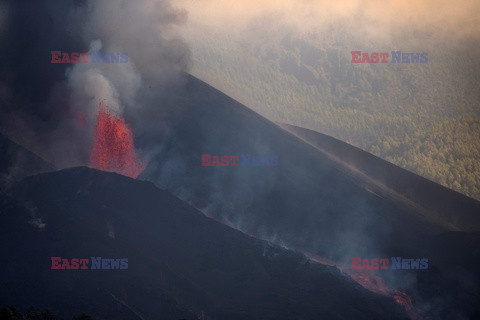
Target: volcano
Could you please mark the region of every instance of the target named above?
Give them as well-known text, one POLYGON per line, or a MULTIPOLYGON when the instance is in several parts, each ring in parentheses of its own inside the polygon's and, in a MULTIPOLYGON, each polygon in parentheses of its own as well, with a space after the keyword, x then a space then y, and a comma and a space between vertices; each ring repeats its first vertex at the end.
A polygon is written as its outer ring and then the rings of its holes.
MULTIPOLYGON (((28 306, 49 307, 64 317, 84 312, 107 319, 154 318, 160 313, 172 318, 249 319, 316 319, 321 318, 420 319, 417 315, 441 319, 475 317, 479 310, 478 273, 480 238, 479 232, 454 231, 468 224, 475 230, 477 223, 474 213, 479 203, 444 189, 443 200, 456 215, 441 215, 431 205, 404 192, 408 185, 417 190, 419 180, 427 190, 432 183, 397 172, 397 179, 386 178, 383 183, 365 167, 341 161, 341 152, 349 149, 347 144, 332 144, 326 152, 326 144, 314 139, 304 139, 267 120, 197 79, 187 75, 186 85, 178 90, 169 103, 154 95, 151 99, 165 107, 149 115, 153 122, 136 128, 137 141, 122 118, 100 108, 92 157, 104 171, 115 171, 134 163, 134 177, 141 168, 133 142, 142 150, 158 150, 150 163, 134 181, 127 176, 133 171, 122 171, 121 175, 84 168, 77 168, 26 177, 10 186, 1 195, 0 252, 3 256, 14 255, 0 263, 0 302, 24 308, 28 306), (382 273, 354 273, 347 270, 351 256, 378 257, 429 257, 429 270, 389 270, 382 273), (51 256, 129 258, 129 269, 124 272, 101 273, 50 270, 51 256), (201 167, 201 153, 238 155, 243 153, 278 156, 279 167, 201 167), (168 123, 170 131, 158 131, 158 123, 168 123), (41 282, 27 291, 22 290, 37 281, 41 282), (154 147, 160 141, 164 142, 161 149, 154 147), (321 257, 317 264, 311 255, 321 257), (395 179, 404 185, 393 185, 395 179)), ((363 154, 362 163, 368 163, 369 155, 363 154)))
POLYGON ((163 0, 153 6, 150 1, 113 3, 86 1, 47 2, 6 0, 0 5, 3 48, 0 64, 0 109, 2 130, 43 156, 39 157, 6 137, 1 149, 0 174, 0 309, 7 304, 23 311, 30 306, 50 309, 65 320, 84 311, 95 319, 309 320, 326 319, 480 319, 480 203, 318 132, 271 121, 186 72, 190 63, 188 46, 177 36, 178 24, 186 14, 163 0), (83 52, 89 50, 121 50, 129 53, 128 64, 51 64, 50 51, 83 52), (428 270, 370 270, 352 272, 351 257, 370 259, 395 257, 428 259, 428 270), (128 270, 52 270, 51 257, 128 259, 128 270), (246 166, 202 167, 202 154, 275 156, 279 163, 276 167, 246 166), (124 107, 121 115, 103 101, 93 122, 87 107, 93 99, 116 99, 124 107), (64 168, 52 168, 48 161, 64 168))

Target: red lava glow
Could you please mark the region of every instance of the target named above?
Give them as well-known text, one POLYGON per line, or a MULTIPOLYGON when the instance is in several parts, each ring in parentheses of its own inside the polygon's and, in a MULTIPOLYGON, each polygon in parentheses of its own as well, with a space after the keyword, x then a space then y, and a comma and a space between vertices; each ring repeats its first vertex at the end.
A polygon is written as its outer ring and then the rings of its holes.
POLYGON ((90 156, 90 166, 101 170, 115 172, 130 177, 135 178, 144 170, 144 164, 138 158, 135 151, 131 129, 125 123, 124 118, 111 114, 103 103, 101 103, 99 112, 97 118, 94 135, 94 140, 90 156))
POLYGON ((341 271, 349 276, 356 282, 368 290, 382 295, 391 297, 406 310, 411 319, 416 320, 420 320, 424 318, 414 309, 412 299, 406 293, 389 289, 381 277, 372 270, 365 269, 359 270, 352 269, 347 266, 338 264, 334 262, 319 256, 311 254, 305 254, 308 258, 320 264, 337 267, 341 271))
POLYGON ((411 311, 413 308, 413 304, 410 297, 406 294, 402 292, 395 290, 392 291, 393 295, 393 296, 396 302, 404 307, 407 311, 411 311))
MULTIPOLYGON (((402 306, 406 311, 409 317, 413 320, 422 320, 426 319, 422 314, 413 307, 413 302, 409 295, 401 291, 389 289, 382 278, 372 270, 365 269, 361 270, 352 269, 348 266, 340 264, 326 258, 314 254, 303 252, 309 259, 317 263, 324 265, 335 267, 366 289, 372 292, 393 298, 395 302, 402 306)), ((235 226, 206 209, 202 209, 192 201, 186 201, 195 208, 200 211, 206 216, 216 221, 234 228, 235 226)), ((262 238, 251 233, 246 233, 255 238, 261 239, 262 238)))

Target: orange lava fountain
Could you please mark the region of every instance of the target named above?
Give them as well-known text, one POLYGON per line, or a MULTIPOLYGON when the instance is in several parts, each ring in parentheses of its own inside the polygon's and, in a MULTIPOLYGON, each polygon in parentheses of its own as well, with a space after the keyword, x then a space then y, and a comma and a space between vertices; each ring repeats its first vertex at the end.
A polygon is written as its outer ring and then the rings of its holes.
POLYGON ((110 113, 105 105, 101 102, 94 133, 94 140, 90 155, 89 165, 100 170, 115 172, 135 179, 143 170, 145 166, 136 155, 131 129, 126 125, 123 117, 119 117, 110 113))

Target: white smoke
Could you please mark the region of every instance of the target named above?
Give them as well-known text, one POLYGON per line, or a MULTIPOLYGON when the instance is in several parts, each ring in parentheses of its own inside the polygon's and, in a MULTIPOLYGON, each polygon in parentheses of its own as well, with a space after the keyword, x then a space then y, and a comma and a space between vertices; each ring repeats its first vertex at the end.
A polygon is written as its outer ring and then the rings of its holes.
POLYGON ((113 113, 124 115, 127 123, 133 130, 134 134, 145 128, 149 130, 158 129, 158 123, 151 116, 159 113, 160 99, 167 101, 173 96, 171 88, 183 83, 184 77, 190 66, 190 50, 180 35, 179 27, 187 21, 187 11, 173 7, 168 0, 140 0, 136 1, 114 0, 76 0, 70 1, 0 0, 0 43, 2 55, 0 62, 0 125, 4 134, 17 137, 19 142, 59 168, 87 164, 96 116, 101 100, 113 113), (67 64, 63 63, 51 64, 50 51, 61 51, 70 55, 75 52, 127 53, 128 63, 91 63, 91 56, 88 63, 67 64))
MULTIPOLYGON (((136 94, 142 83, 140 74, 136 68, 134 62, 130 60, 126 63, 92 63, 90 54, 90 63, 76 63, 73 68, 67 71, 68 81, 68 85, 71 90, 71 100, 70 104, 72 111, 84 110, 90 125, 97 114, 100 101, 105 100, 110 111, 118 115, 122 114, 125 107, 133 107, 135 103, 136 94)), ((95 40, 91 42, 89 53, 102 50, 102 44, 101 40, 95 40)))
POLYGON ((117 114, 122 114, 125 108, 141 107, 136 99, 138 91, 144 79, 161 84, 175 80, 189 66, 188 49, 177 35, 177 31, 174 26, 183 23, 186 19, 186 11, 175 9, 166 1, 161 0, 155 1, 150 0, 128 1, 108 0, 110 1, 88 2, 87 7, 89 14, 82 30, 82 38, 90 44, 90 52, 128 53, 128 63, 77 63, 67 72, 68 84, 72 91, 71 100, 71 110, 84 110, 91 126, 101 100, 105 100, 109 109, 117 114))
MULTIPOLYGON (((62 152, 69 155, 55 160, 57 167, 63 167, 85 163, 89 152, 97 114, 102 100, 109 111, 119 116, 127 114, 134 116, 136 125, 141 126, 145 119, 138 119, 139 110, 146 107, 145 102, 139 94, 140 89, 147 84, 158 88, 177 83, 190 66, 190 50, 179 35, 178 27, 186 21, 187 15, 185 11, 173 8, 167 0, 145 0, 133 1, 106 0, 102 1, 86 1, 80 8, 72 7, 68 14, 71 28, 73 28, 83 42, 83 48, 89 48, 88 63, 74 63, 66 70, 67 84, 70 94, 68 104, 72 120, 57 129, 57 136, 66 136, 56 140, 51 152, 55 154, 62 152), (92 52, 127 54, 128 62, 93 62, 92 52), (79 142, 70 148, 72 139, 79 142), (80 125, 75 118, 80 118, 82 124, 80 125), (68 134, 63 133, 68 130, 73 131, 68 134), (65 153, 65 148, 72 149, 65 153)), ((78 52, 82 52, 82 47, 78 47, 78 52)))

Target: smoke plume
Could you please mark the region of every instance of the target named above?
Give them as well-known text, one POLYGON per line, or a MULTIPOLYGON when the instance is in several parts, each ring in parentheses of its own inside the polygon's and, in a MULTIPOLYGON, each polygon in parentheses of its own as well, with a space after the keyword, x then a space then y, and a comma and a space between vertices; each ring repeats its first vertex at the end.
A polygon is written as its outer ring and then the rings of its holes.
POLYGON ((178 34, 178 29, 187 19, 186 11, 174 7, 166 0, 122 1, 118 0, 92 1, 75 0, 58 3, 54 1, 28 1, 20 3, 13 1, 0 1, 0 11, 2 36, 0 40, 3 56, 0 63, 0 112, 2 116, 2 130, 59 167, 87 164, 100 103, 104 101, 109 113, 126 121, 136 135, 137 128, 147 127, 141 109, 157 108, 161 106, 151 104, 154 95, 158 102, 167 92, 166 87, 181 83, 184 72, 188 70, 190 63, 189 49, 178 34), (51 64, 51 51, 76 52, 126 53, 129 60, 125 63, 92 63, 91 54, 88 63, 66 64, 51 64), (148 86, 151 92, 139 94, 142 86, 148 86))

